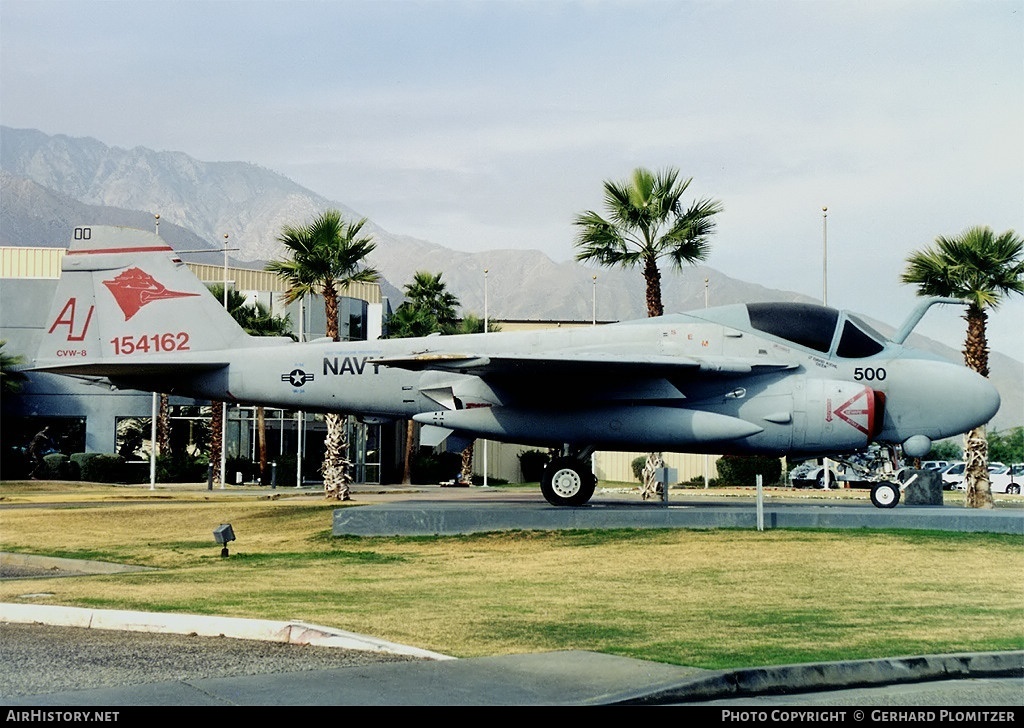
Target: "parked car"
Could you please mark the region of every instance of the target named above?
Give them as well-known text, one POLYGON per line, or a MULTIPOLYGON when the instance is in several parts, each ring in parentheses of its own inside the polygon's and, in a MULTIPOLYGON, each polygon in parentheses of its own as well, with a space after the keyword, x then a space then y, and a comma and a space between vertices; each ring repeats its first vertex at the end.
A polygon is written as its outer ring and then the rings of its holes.
POLYGON ((1011 482, 1007 489, 1007 493, 1020 494, 1022 493, 1022 486, 1024 486, 1024 463, 1016 463, 1010 466, 1010 472, 1011 482))
POLYGON ((1022 485, 1024 485, 1024 464, 1015 464, 1011 467, 1001 463, 992 463, 989 467, 990 488, 993 493, 1020 494, 1022 485))
POLYGON ((965 471, 965 463, 961 461, 955 462, 948 465, 939 472, 943 483, 943 489, 950 490, 958 489, 963 489, 962 485, 965 471))
POLYGON ((946 467, 951 464, 949 461, 941 460, 933 460, 929 461, 922 461, 922 469, 935 470, 940 470, 946 467))
MULTIPOLYGON (((988 467, 991 493, 1020 494, 1024 485, 1024 464, 1016 464, 1009 466, 999 462, 992 462, 988 467)), ((943 487, 948 489, 965 490, 964 473, 965 467, 962 462, 948 467, 942 472, 943 482, 943 487)))

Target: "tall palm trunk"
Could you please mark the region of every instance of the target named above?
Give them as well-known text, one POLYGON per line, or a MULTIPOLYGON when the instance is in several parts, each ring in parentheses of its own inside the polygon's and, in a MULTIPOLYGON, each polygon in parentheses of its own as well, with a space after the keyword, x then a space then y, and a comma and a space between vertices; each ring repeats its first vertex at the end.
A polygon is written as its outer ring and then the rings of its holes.
POLYGON ((224 445, 223 438, 224 432, 223 409, 220 402, 216 401, 211 401, 211 426, 209 456, 209 463, 212 468, 213 478, 214 483, 221 483, 220 462, 222 449, 224 445))
MULTIPOLYGON (((659 496, 661 492, 657 478, 657 470, 665 466, 665 464, 662 453, 649 453, 642 472, 642 478, 641 495, 643 500, 645 500, 659 496)), ((667 488, 668 484, 666 483, 661 486, 667 488)))
POLYGON ((265 409, 262 405, 256 408, 257 426, 257 441, 259 464, 260 483, 264 485, 267 483, 267 453, 266 432, 265 409))
MULTIPOLYGON (((344 416, 338 413, 327 413, 324 418, 327 429, 324 458, 322 466, 325 497, 340 500, 351 500, 350 490, 351 476, 351 462, 347 459, 348 447, 347 429, 344 416)), ((337 292, 333 286, 328 284, 324 286, 323 293, 327 323, 327 336, 335 341, 340 341, 337 292)))
POLYGON ((990 480, 987 467, 988 463, 988 446, 985 426, 979 426, 965 435, 965 445, 964 452, 965 462, 964 481, 966 486, 965 505, 972 508, 994 508, 994 501, 992 496, 990 480))
POLYGON ((475 444, 474 440, 461 452, 461 472, 463 482, 472 485, 473 463, 475 444))
POLYGON ((644 270, 644 275, 646 286, 646 303, 649 317, 654 317, 663 315, 664 310, 661 293, 661 275, 658 267, 656 258, 652 257, 648 257, 645 261, 644 270))
MULTIPOLYGON (((995 508, 988 471, 988 446, 985 426, 980 426, 966 434, 964 452, 965 466, 966 506, 976 508, 995 508)), ((988 359, 989 355, 986 330, 987 326, 987 311, 972 302, 964 317, 967 322, 967 335, 964 351, 964 359, 967 366, 987 378, 989 373, 988 359)))
MULTIPOLYGON (((661 277, 656 258, 650 257, 645 260, 644 275, 646 283, 646 300, 649 318, 663 315, 664 311, 661 294, 661 277)), ((643 472, 643 481, 641 489, 641 495, 644 500, 655 497, 658 492, 655 476, 656 469, 664 466, 663 452, 651 452, 647 454, 647 458, 643 472)))
POLYGON ((327 429, 323 467, 325 497, 340 500, 350 500, 351 464, 347 457, 347 439, 345 416, 337 413, 329 413, 324 416, 327 429))
POLYGON ((170 454, 170 416, 169 395, 160 393, 157 426, 157 452, 161 455, 166 455, 170 454))
POLYGON ((408 419, 406 425, 406 437, 404 449, 403 477, 402 484, 411 484, 411 476, 412 454, 414 449, 415 427, 415 423, 412 419, 408 419))

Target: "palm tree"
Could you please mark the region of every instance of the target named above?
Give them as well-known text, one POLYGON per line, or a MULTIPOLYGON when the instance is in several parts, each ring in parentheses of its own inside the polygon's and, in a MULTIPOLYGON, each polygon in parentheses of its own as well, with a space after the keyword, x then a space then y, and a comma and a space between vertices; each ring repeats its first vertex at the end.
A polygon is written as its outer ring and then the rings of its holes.
MULTIPOLYGON (((574 224, 579 227, 576 244, 578 261, 593 261, 605 267, 621 266, 627 268, 642 266, 646 287, 646 304, 649 318, 664 314, 661 287, 661 274, 657 260, 666 256, 677 270, 681 270, 683 265, 705 260, 709 251, 709 238, 716 226, 714 216, 723 210, 720 202, 708 199, 694 201, 684 213, 681 198, 691 183, 692 177, 680 182, 678 169, 670 168, 656 173, 644 168, 638 168, 633 171, 631 179, 620 183, 604 181, 604 192, 607 219, 593 211, 586 211, 576 216, 574 224)), ((643 498, 651 497, 656 489, 654 471, 663 462, 661 453, 648 453, 643 498)))
MULTIPOLYGON (((291 336, 291 325, 289 316, 276 316, 265 306, 257 301, 249 301, 246 296, 237 290, 229 289, 227 299, 227 310, 239 325, 251 336, 291 336)), ((257 440, 260 480, 263 484, 267 482, 267 460, 265 410, 264 406, 256 406, 257 428, 257 440)), ((208 289, 219 302, 224 302, 224 288, 222 284, 214 284, 208 289)), ((221 428, 224 424, 218 414, 216 418, 221 428)), ((219 438, 223 441, 221 432, 219 438)))
MULTIPOLYGON (((988 309, 994 310, 1011 294, 1024 294, 1024 241, 1010 229, 997 237, 988 226, 975 226, 952 238, 937 237, 934 246, 912 253, 907 260, 907 267, 901 277, 902 282, 917 285, 919 295, 962 298, 967 302, 967 333, 963 352, 966 365, 983 376, 989 376, 987 330, 988 309)), ((985 427, 981 426, 966 434, 964 447, 966 496, 967 507, 992 508, 993 504, 987 468, 987 442, 985 427)))
POLYGON ((683 265, 705 260, 709 251, 708 237, 714 232, 716 224, 714 216, 722 210, 721 202, 708 199, 696 201, 684 212, 680 200, 693 179, 678 180, 679 171, 672 168, 656 173, 643 168, 633 170, 631 179, 621 183, 605 181, 604 190, 607 219, 590 210, 578 215, 573 223, 579 227, 576 244, 578 261, 593 261, 605 267, 621 266, 627 268, 642 266, 646 285, 646 302, 649 316, 661 316, 664 311, 661 293, 661 275, 658 263, 660 258, 668 258, 674 267, 681 270, 683 265))
MULTIPOLYGON (((388 338, 403 338, 425 336, 437 332, 445 334, 460 333, 475 333, 483 330, 483 321, 469 314, 461 323, 457 317, 457 310, 461 304, 458 297, 448 291, 440 272, 435 274, 424 271, 416 271, 411 283, 404 285, 406 299, 388 320, 388 338)), ((411 459, 413 443, 415 438, 415 424, 411 419, 406 422, 406 439, 403 476, 403 483, 411 482, 411 459)), ((471 474, 473 447, 472 442, 462 453, 463 475, 468 479, 471 474)))
MULTIPOLYGON (((484 333, 484 328, 485 324, 484 319, 471 312, 466 312, 463 317, 454 327, 453 333, 458 334, 465 334, 484 333)), ((490 320, 487 324, 487 331, 491 333, 501 332, 502 328, 500 324, 490 320)))
POLYGON ((4 394, 12 394, 20 391, 23 383, 27 380, 27 376, 18 369, 24 362, 24 358, 19 355, 10 355, 2 351, 7 342, 0 339, 0 390, 4 394))
POLYGON ((436 320, 425 311, 414 307, 407 302, 400 305, 387 319, 387 338, 407 338, 427 336, 437 330, 436 320))
MULTIPOLYGON (((290 304, 310 292, 323 295, 327 326, 326 335, 334 341, 339 341, 338 292, 345 287, 356 282, 376 282, 379 277, 377 271, 365 265, 365 259, 376 247, 371 238, 360 233, 367 219, 345 222, 339 210, 327 210, 307 226, 285 226, 278 239, 288 250, 291 258, 269 262, 265 269, 281 276, 290 285, 284 299, 290 304)), ((323 468, 325 495, 341 500, 350 500, 351 464, 348 460, 345 422, 340 413, 325 414, 327 430, 323 468)))
POLYGON ((432 274, 425 271, 417 271, 414 275, 413 281, 405 286, 404 290, 407 301, 403 304, 423 313, 434 321, 432 332, 453 333, 457 322, 457 309, 460 304, 459 299, 447 290, 446 284, 441 280, 443 273, 432 274))

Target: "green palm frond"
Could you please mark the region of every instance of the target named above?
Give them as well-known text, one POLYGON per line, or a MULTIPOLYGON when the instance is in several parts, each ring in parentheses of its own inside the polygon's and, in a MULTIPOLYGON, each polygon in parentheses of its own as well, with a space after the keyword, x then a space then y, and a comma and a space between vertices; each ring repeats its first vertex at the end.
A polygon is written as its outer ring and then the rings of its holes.
POLYGON ((1024 241, 1011 230, 997 237, 989 227, 979 226, 967 230, 957 237, 937 237, 932 247, 916 251, 908 257, 906 268, 901 276, 902 282, 916 285, 921 296, 949 296, 963 299, 983 309, 996 309, 1010 294, 1024 294, 1024 241))
POLYGON ((655 173, 642 167, 634 170, 629 180, 624 182, 606 181, 604 187, 605 216, 589 210, 577 215, 573 222, 578 229, 576 240, 577 261, 591 261, 606 267, 633 267, 644 264, 649 260, 668 257, 676 267, 705 260, 710 250, 709 238, 716 230, 715 216, 723 210, 721 202, 708 199, 697 200, 684 210, 680 201, 693 179, 680 180, 678 170, 671 168, 655 173))
POLYGON ((3 351, 7 343, 5 340, 0 340, 0 389, 3 393, 10 394, 20 391, 23 383, 27 380, 27 376, 18 369, 26 362, 23 356, 9 354, 3 351))
POLYGON ((286 248, 288 257, 268 263, 264 269, 280 276, 289 285, 284 299, 290 304, 308 293, 323 293, 329 288, 336 290, 351 283, 379 281, 379 272, 364 264, 365 258, 377 247, 370 236, 360 234, 367 219, 346 222, 338 210, 327 210, 307 226, 285 225, 277 240, 286 248))

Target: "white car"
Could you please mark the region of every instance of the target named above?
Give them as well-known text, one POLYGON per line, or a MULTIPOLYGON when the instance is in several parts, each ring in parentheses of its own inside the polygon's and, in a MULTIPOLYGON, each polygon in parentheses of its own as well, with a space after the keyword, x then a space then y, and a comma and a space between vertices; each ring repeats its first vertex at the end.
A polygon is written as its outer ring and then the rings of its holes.
POLYGON ((993 493, 1020 494, 1022 485, 1024 485, 1024 464, 1016 464, 1009 466, 999 463, 992 463, 989 467, 990 488, 993 493))
MULTIPOLYGON (((1015 464, 1010 466, 997 462, 993 462, 988 465, 991 492, 1005 494, 1020 494, 1024 485, 1024 464, 1015 464)), ((944 488, 960 490, 965 490, 964 477, 964 471, 965 467, 963 463, 958 463, 947 468, 942 474, 944 488)))
POLYGON ((957 489, 963 489, 962 485, 965 471, 965 463, 961 461, 952 463, 948 465, 940 471, 944 489, 950 490, 957 489))

